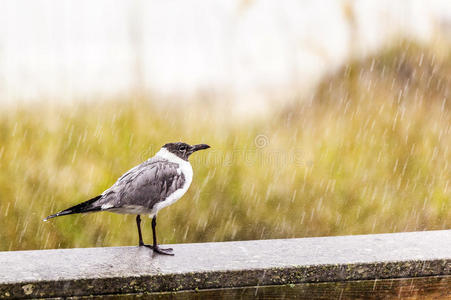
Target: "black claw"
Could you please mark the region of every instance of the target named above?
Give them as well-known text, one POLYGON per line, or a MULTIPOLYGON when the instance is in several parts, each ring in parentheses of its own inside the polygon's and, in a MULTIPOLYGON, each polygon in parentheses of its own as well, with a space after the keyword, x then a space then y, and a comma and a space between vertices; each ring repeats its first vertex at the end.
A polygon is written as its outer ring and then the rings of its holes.
POLYGON ((157 246, 158 247, 153 247, 153 251, 158 253, 161 254, 174 256, 174 253, 172 253, 172 248, 161 248, 157 246))
POLYGON ((143 244, 139 244, 139 246, 143 246, 152 249, 154 252, 165 255, 169 255, 174 256, 174 253, 172 253, 173 249, 171 248, 161 248, 158 246, 154 247, 153 245, 143 244))

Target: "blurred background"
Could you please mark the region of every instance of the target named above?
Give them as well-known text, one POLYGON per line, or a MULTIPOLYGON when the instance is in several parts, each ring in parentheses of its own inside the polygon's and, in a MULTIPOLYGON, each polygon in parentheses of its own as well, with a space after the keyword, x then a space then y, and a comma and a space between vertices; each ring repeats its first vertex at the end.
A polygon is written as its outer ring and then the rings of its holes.
MULTIPOLYGON (((372 1, 368 0, 290 1, 241 0, 185 1, 94 1, 0 1, 0 250, 136 245, 138 240, 134 217, 107 213, 69 216, 41 222, 45 216, 96 196, 111 185, 121 174, 150 157, 166 142, 208 143, 213 148, 193 156, 191 160, 195 175, 191 188, 181 200, 159 213, 157 229, 161 243, 176 243, 362 234, 450 228, 451 159, 451 1, 372 1)), ((151 240, 150 220, 144 218, 144 239, 151 240)))

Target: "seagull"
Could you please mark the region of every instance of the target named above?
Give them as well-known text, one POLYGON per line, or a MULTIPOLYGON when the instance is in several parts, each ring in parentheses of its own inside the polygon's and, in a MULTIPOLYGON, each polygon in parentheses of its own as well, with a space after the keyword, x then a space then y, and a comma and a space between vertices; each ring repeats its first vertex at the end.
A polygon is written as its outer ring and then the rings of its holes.
POLYGON ((159 210, 172 204, 182 197, 188 189, 192 181, 193 175, 193 169, 187 158, 196 151, 210 148, 210 146, 205 144, 191 145, 181 142, 175 143, 167 143, 151 158, 126 172, 109 188, 100 195, 74 206, 47 217, 44 221, 61 216, 73 214, 105 211, 123 214, 131 214, 136 215, 136 221, 139 239, 139 246, 145 246, 160 254, 169 255, 174 255, 171 248, 164 249, 159 247, 157 243, 156 232, 156 217, 159 210), (148 215, 152 220, 153 245, 144 244, 141 231, 141 214, 148 215))

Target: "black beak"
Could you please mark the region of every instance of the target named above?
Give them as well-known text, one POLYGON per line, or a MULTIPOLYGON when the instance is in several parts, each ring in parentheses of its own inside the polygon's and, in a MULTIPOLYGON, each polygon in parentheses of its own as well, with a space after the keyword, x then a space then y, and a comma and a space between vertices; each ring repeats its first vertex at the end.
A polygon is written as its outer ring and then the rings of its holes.
POLYGON ((190 151, 191 153, 195 152, 199 150, 202 150, 210 148, 210 146, 205 144, 197 144, 199 145, 195 145, 191 146, 190 151))

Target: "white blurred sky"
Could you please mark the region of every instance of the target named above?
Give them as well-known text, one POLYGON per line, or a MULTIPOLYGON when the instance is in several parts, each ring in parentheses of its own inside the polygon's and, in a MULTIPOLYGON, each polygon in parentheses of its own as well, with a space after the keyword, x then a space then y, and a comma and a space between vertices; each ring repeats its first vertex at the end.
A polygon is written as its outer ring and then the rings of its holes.
POLYGON ((229 0, 163 0, 159 1, 127 0, 68 1, 64 0, 0 0, 0 103, 13 103, 18 100, 31 101, 43 98, 58 101, 78 99, 92 99, 126 94, 135 88, 143 88, 148 92, 164 96, 175 96, 179 99, 188 99, 200 93, 211 92, 239 101, 260 101, 268 97, 272 99, 288 97, 293 93, 309 91, 325 73, 344 63, 350 55, 366 55, 387 44, 400 35, 427 40, 451 24, 451 0, 418 1, 358 0, 354 1, 334 0, 235 1, 229 0), (346 11, 353 11, 355 18, 352 22, 347 16, 346 11))

